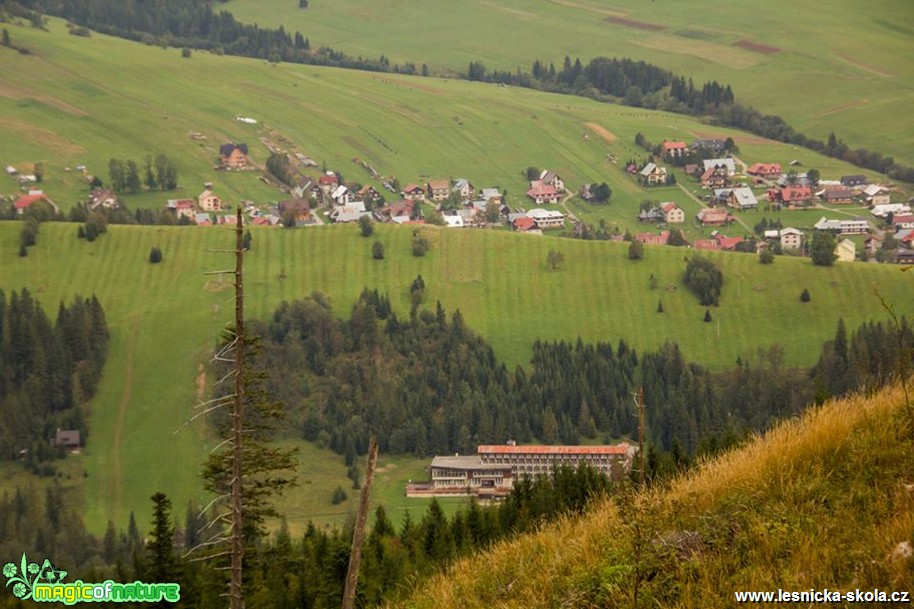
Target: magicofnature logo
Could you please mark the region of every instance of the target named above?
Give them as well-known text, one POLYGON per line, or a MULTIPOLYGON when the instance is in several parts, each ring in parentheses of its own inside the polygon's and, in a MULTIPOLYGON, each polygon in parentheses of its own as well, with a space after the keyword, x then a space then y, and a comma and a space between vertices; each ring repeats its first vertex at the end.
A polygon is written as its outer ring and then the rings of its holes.
POLYGON ((91 583, 78 580, 72 583, 62 583, 68 572, 57 568, 47 559, 40 565, 36 562, 29 562, 24 552, 19 565, 9 561, 2 567, 2 575, 7 578, 6 588, 12 587, 12 594, 18 599, 39 602, 61 602, 67 605, 83 602, 177 602, 180 598, 180 586, 176 583, 145 583, 138 581, 130 583, 119 583, 108 580, 102 583, 91 583))

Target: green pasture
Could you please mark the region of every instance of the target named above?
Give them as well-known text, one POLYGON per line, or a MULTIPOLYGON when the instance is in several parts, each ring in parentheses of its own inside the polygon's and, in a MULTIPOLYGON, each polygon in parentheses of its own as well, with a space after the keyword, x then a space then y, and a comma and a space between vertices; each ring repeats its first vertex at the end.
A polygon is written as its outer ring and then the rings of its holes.
MULTIPOLYGON (((635 209, 646 193, 623 173, 623 162, 646 155, 632 143, 636 133, 642 132, 652 141, 703 136, 734 137, 746 163, 802 161, 804 167, 818 167, 825 178, 860 171, 851 166, 808 151, 707 125, 684 116, 592 102, 584 99, 487 84, 280 64, 195 52, 190 59, 181 59, 179 50, 148 46, 94 34, 90 39, 67 35, 63 22, 50 20, 50 33, 9 24, 13 41, 34 50, 27 56, 0 47, 0 163, 28 171, 36 160, 44 163, 46 180, 42 187, 65 209, 88 193, 87 181, 73 169, 81 163, 107 181, 109 158, 132 158, 141 164, 147 155, 166 154, 178 165, 181 190, 169 193, 151 192, 125 197, 129 207, 159 207, 169 198, 198 195, 204 182, 214 182, 216 192, 231 204, 246 198, 262 203, 286 196, 261 182, 257 171, 225 172, 212 169, 219 144, 229 140, 248 143, 255 163, 263 164, 269 152, 261 138, 286 150, 304 153, 354 181, 371 182, 370 174, 352 161, 355 157, 369 163, 384 176, 397 176, 402 184, 446 177, 468 177, 475 185, 507 188, 509 204, 524 205, 527 186, 521 171, 531 165, 556 170, 575 191, 583 182, 606 181, 614 190, 613 201, 635 209), (235 116, 255 117, 257 126, 238 122, 235 116), (190 133, 202 133, 206 141, 191 140, 190 133), (617 156, 616 165, 607 160, 608 152, 617 156)), ((0 193, 16 194, 14 179, 0 174, 0 193)))
POLYGON ((305 11, 292 0, 231 0, 225 7, 244 22, 301 31, 316 46, 326 45, 349 54, 376 57, 383 54, 395 62, 426 63, 435 75, 465 71, 470 61, 481 61, 490 69, 529 71, 534 58, 553 62, 559 70, 566 54, 585 63, 594 56, 625 56, 653 63, 694 79, 698 85, 712 79, 731 84, 737 98, 766 112, 780 115, 802 132, 824 140, 833 130, 852 146, 879 150, 909 164, 914 162, 914 124, 897 120, 908 112, 914 95, 914 62, 910 61, 914 31, 914 5, 905 0, 862 3, 856 0, 836 0, 824 8, 785 0, 775 0, 762 6, 751 0, 711 0, 700 2, 637 2, 630 0, 472 0, 457 3, 446 0, 313 0, 305 11))
MULTIPOLYGON (((713 323, 703 323, 704 308, 679 284, 687 250, 649 246, 642 261, 629 262, 625 243, 587 242, 493 231, 422 228, 432 247, 423 259, 410 255, 411 229, 381 224, 374 233, 385 245, 385 260, 371 259, 371 239, 363 239, 353 225, 303 229, 253 229, 253 247, 246 259, 246 313, 252 317, 265 317, 283 300, 305 297, 316 289, 328 294, 342 317, 365 286, 387 291, 401 315, 408 310, 408 284, 421 272, 427 287, 427 307, 440 300, 449 312, 460 308, 468 325, 487 338, 500 358, 510 366, 526 364, 533 340, 628 341, 638 349, 655 348, 667 340, 677 340, 687 357, 719 369, 732 365, 738 356, 752 359, 758 347, 781 344, 789 365, 812 365, 820 343, 832 336, 839 316, 852 328, 883 313, 873 291, 877 289, 903 313, 912 314, 909 277, 893 266, 849 264, 828 268, 813 267, 808 259, 778 258, 773 265, 761 266, 754 255, 716 254, 726 279, 721 307, 712 310, 713 323), (547 270, 546 255, 551 248, 563 252, 566 262, 557 272, 547 270), (813 302, 800 304, 801 289, 810 289, 813 302), (654 313, 661 298, 666 313, 654 313), (650 275, 657 277, 657 289, 651 289, 650 275)), ((77 239, 75 224, 45 224, 27 258, 17 257, 19 222, 0 222, 0 285, 6 291, 27 288, 50 310, 77 294, 98 296, 108 316, 112 337, 106 371, 92 404, 90 441, 79 461, 84 464, 87 526, 100 532, 109 518, 124 527, 130 511, 146 515, 151 494, 162 489, 181 507, 189 500, 204 502, 199 475, 201 461, 216 442, 199 423, 186 424, 213 381, 201 371, 220 332, 232 315, 232 294, 227 284, 203 273, 231 267, 230 257, 210 250, 228 248, 233 236, 224 228, 113 226, 93 244, 77 239), (151 246, 161 247, 165 260, 156 266, 146 262, 151 246)), ((351 508, 332 513, 327 482, 347 483, 342 459, 314 449, 301 464, 302 486, 284 502, 294 525, 307 520, 309 511, 328 524, 351 508)), ((377 496, 396 511, 422 502, 396 504, 404 479, 420 477, 424 464, 416 459, 386 460, 381 462, 394 465, 377 496)))

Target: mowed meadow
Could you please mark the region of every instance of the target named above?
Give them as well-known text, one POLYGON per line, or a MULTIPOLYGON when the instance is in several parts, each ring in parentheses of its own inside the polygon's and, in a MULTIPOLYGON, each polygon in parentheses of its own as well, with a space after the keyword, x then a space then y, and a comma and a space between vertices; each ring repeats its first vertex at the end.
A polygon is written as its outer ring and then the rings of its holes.
MULTIPOLYGON (((772 265, 761 266, 754 255, 716 254, 726 279, 721 307, 712 309, 713 323, 703 323, 704 310, 679 282, 688 250, 648 247, 643 261, 627 260, 627 244, 539 238, 503 232, 422 228, 432 247, 423 259, 411 256, 411 228, 382 225, 374 233, 385 245, 385 259, 371 259, 371 239, 362 238, 354 226, 329 226, 304 229, 252 229, 253 246, 246 258, 246 315, 266 318, 282 300, 301 298, 317 290, 329 295, 339 316, 344 316, 365 286, 387 292, 401 316, 408 311, 408 284, 420 273, 426 282, 428 308, 439 300, 450 313, 459 307, 469 326, 487 338, 499 358, 512 367, 528 362, 533 340, 627 341, 641 351, 675 339, 689 358, 723 370, 739 357, 753 359, 757 348, 782 344, 788 365, 810 365, 816 360, 819 344, 833 335, 839 316, 852 328, 870 319, 884 317, 874 291, 878 291, 902 313, 911 314, 910 283, 898 267, 854 263, 819 269, 804 259, 780 258, 772 265), (562 252, 566 260, 558 271, 547 270, 546 255, 551 248, 562 252), (803 305, 798 296, 804 286, 813 300, 803 305), (662 299, 665 313, 654 312, 662 299)), ((77 239, 75 224, 46 223, 27 258, 17 258, 19 223, 0 222, 0 267, 3 290, 29 288, 52 314, 59 302, 77 294, 98 296, 107 314, 112 335, 110 353, 99 392, 92 402, 91 433, 85 454, 87 525, 100 532, 109 518, 124 527, 130 511, 146 515, 151 493, 164 490, 178 506, 204 499, 199 478, 201 461, 216 442, 199 422, 187 425, 198 400, 207 396, 213 381, 204 368, 222 329, 233 318, 230 282, 204 273, 232 267, 231 256, 211 251, 229 247, 234 237, 226 228, 113 226, 93 244, 77 239), (161 247, 164 261, 154 266, 147 261, 151 246, 161 247)), ((341 457, 335 467, 303 459, 300 474, 303 483, 286 502, 292 522, 303 523, 310 514, 338 522, 347 512, 330 510, 328 482, 346 485, 341 457)), ((400 497, 402 479, 390 471, 389 488, 379 494, 391 500, 400 497)), ((416 477, 418 460, 399 461, 401 477, 416 477)))
MULTIPOLYGON (((197 52, 183 60, 179 49, 164 49, 94 34, 89 38, 68 35, 63 21, 50 19, 48 32, 8 25, 13 43, 33 50, 30 56, 0 47, 0 165, 31 171, 34 161, 44 162, 46 192, 65 209, 89 194, 86 180, 73 169, 80 163, 107 182, 109 158, 132 159, 142 164, 145 157, 166 154, 179 170, 179 191, 164 193, 156 191, 125 197, 128 207, 161 207, 168 198, 195 197, 210 180, 222 199, 234 203, 246 198, 260 203, 285 197, 258 179, 258 171, 222 172, 214 170, 219 144, 229 141, 248 143, 254 163, 263 166, 269 153, 266 144, 307 155, 355 182, 373 182, 369 172, 352 161, 358 157, 386 177, 398 177, 403 185, 435 178, 469 178, 478 188, 496 185, 508 191, 509 204, 521 205, 528 186, 521 172, 530 165, 555 170, 573 190, 585 182, 609 182, 617 209, 594 213, 615 223, 621 215, 633 220, 639 202, 648 195, 621 171, 625 159, 646 155, 632 143, 636 133, 642 132, 652 141, 703 136, 734 137, 745 161, 789 163, 793 158, 820 170, 824 177, 860 172, 853 166, 801 149, 701 123, 685 116, 593 102, 585 99, 488 84, 281 64, 197 52), (255 118, 257 126, 236 121, 236 116, 255 118), (608 152, 619 158, 619 165, 607 161, 608 152), (205 140, 191 139, 190 134, 206 136, 205 140)), ((12 179, 0 175, 0 193, 14 190, 12 179)))
POLYGON ((782 117, 803 133, 824 140, 833 130, 852 146, 878 150, 908 164, 914 163, 914 124, 896 120, 907 113, 914 99, 914 62, 910 61, 914 31, 914 5, 906 0, 861 3, 857 0, 834 0, 826 8, 782 0, 760 4, 752 0, 705 0, 698 2, 607 0, 469 0, 460 3, 446 0, 312 0, 308 9, 299 9, 295 0, 232 0, 224 6, 241 21, 302 32, 314 46, 326 45, 351 55, 386 56, 393 62, 427 63, 433 73, 465 72, 470 61, 481 61, 490 69, 529 71, 534 59, 554 61, 558 70, 566 54, 585 63, 595 56, 618 56, 647 61, 694 79, 697 85, 712 79, 732 85, 738 100, 782 117))

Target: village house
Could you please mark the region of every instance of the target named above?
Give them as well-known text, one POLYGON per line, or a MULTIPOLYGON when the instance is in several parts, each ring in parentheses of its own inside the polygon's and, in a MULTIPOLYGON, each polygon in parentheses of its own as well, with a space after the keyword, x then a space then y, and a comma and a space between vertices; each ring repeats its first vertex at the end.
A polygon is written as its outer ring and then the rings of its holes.
POLYGON ((727 169, 722 166, 706 168, 700 178, 700 182, 703 187, 719 189, 729 185, 729 175, 727 169))
POLYGON ((842 176, 840 180, 841 184, 847 187, 857 187, 864 186, 868 184, 868 178, 864 175, 846 175, 842 176))
POLYGON ((664 141, 661 145, 661 154, 663 157, 668 159, 679 158, 687 154, 688 148, 684 141, 664 141))
POLYGON ((896 230, 901 229, 914 229, 914 214, 906 213, 908 214, 893 214, 892 223, 896 230))
POLYGON ((727 176, 733 176, 736 172, 736 168, 735 161, 731 158, 718 158, 714 159, 703 160, 703 168, 706 172, 709 169, 722 167, 726 169, 727 176))
POLYGON ((902 264, 909 265, 914 264, 914 250, 908 249, 903 249, 899 248, 895 253, 894 262, 897 264, 902 264))
POLYGON ((661 203, 661 209, 663 214, 664 220, 667 224, 682 223, 685 221, 685 213, 676 203, 672 202, 661 203))
POLYGON ((756 163, 747 168, 747 174, 769 179, 774 179, 780 176, 782 172, 782 168, 780 164, 774 163, 756 163))
POLYGON ((691 147, 694 150, 704 150, 714 154, 722 154, 725 150, 726 144, 725 140, 717 139, 697 139, 692 142, 691 147))
POLYGON ((448 180, 430 180, 426 186, 428 199, 437 202, 446 200, 450 194, 450 184, 448 180))
POLYGON ((812 191, 810 187, 806 186, 788 186, 788 187, 769 189, 768 194, 769 200, 773 202, 779 202, 788 205, 794 205, 811 201, 812 197, 812 191))
POLYGON ((703 226, 720 226, 728 224, 734 220, 733 216, 725 209, 721 208, 703 208, 696 215, 696 217, 703 226))
POLYGON ((721 250, 724 251, 735 251, 740 243, 742 243, 746 240, 742 237, 727 237, 724 235, 715 231, 712 235, 713 239, 718 243, 721 250))
POLYGON ((564 215, 560 212, 556 210, 548 210, 540 208, 533 208, 526 213, 527 217, 533 219, 539 228, 543 229, 552 228, 560 228, 564 226, 564 215))
POLYGON ((540 228, 534 219, 526 216, 514 218, 511 224, 513 228, 516 232, 529 232, 540 228))
POLYGON ((466 224, 463 217, 453 212, 441 214, 447 228, 464 228, 466 224))
POLYGON ((414 215, 416 202, 408 199, 404 199, 392 203, 386 206, 382 211, 382 213, 393 221, 394 218, 405 218, 407 221, 414 215))
POLYGON ((220 146, 220 157, 222 167, 226 169, 241 169, 247 166, 249 161, 248 156, 248 148, 247 144, 240 144, 236 145, 232 143, 227 143, 220 146))
POLYGON ((200 226, 210 226, 213 224, 211 214, 207 212, 195 212, 194 223, 200 226))
POLYGON ((688 175, 693 177, 700 176, 703 171, 700 165, 696 163, 689 163, 685 165, 684 164, 683 169, 684 173, 688 175))
POLYGON ((41 191, 30 191, 30 193, 19 197, 13 204, 17 214, 20 215, 24 214, 27 209, 33 205, 40 202, 44 202, 50 205, 56 213, 58 209, 51 199, 41 191))
POLYGON ((758 207, 758 202, 752 190, 747 187, 739 187, 741 188, 717 189, 714 192, 714 199, 719 202, 723 203, 732 208, 740 210, 754 209, 758 207))
POLYGON ((166 203, 166 208, 174 213, 177 221, 184 217, 191 221, 195 218, 196 206, 194 199, 169 199, 166 203))
POLYGON ((312 178, 305 176, 298 180, 296 184, 292 187, 290 191, 294 198, 299 199, 311 196, 316 198, 319 191, 319 187, 312 178))
POLYGON ((552 203, 558 203, 561 197, 561 195, 553 185, 549 185, 540 180, 531 182, 531 187, 525 194, 537 204, 552 203))
POLYGON ((347 205, 353 201, 352 193, 347 186, 340 184, 331 192, 330 197, 335 205, 347 205))
POLYGON ((661 222, 665 222, 665 216, 662 210, 657 206, 653 206, 648 209, 641 209, 638 215, 638 220, 641 222, 652 222, 656 223, 661 222))
POLYGON ((221 211, 222 207, 222 201, 213 191, 211 187, 207 187, 198 197, 197 200, 198 206, 201 210, 209 212, 217 211, 221 211))
POLYGON ((548 170, 543 170, 538 179, 545 184, 554 187, 557 191, 561 192, 565 190, 565 186, 563 180, 553 172, 548 170))
POLYGON ((871 234, 864 239, 864 247, 867 257, 870 258, 875 257, 877 251, 881 249, 884 241, 882 237, 877 234, 871 234))
POLYGON ((665 245, 668 243, 670 236, 670 231, 665 230, 657 234, 644 232, 640 233, 636 233, 633 237, 633 240, 640 242, 646 245, 665 245))
POLYGON ((336 223, 347 223, 356 222, 363 216, 371 217, 371 212, 366 210, 364 202, 359 201, 353 202, 346 205, 335 207, 331 210, 329 215, 330 219, 336 223))
POLYGON ((328 195, 336 189, 339 184, 338 176, 334 173, 328 171, 318 179, 318 184, 320 189, 323 193, 328 195))
POLYGON ((911 207, 907 204, 897 203, 893 204, 888 204, 875 205, 870 212, 874 216, 883 219, 887 218, 889 214, 906 214, 911 212, 911 207))
POLYGON ((814 225, 815 230, 835 232, 841 234, 864 234, 869 232, 869 225, 866 218, 858 217, 853 219, 843 220, 830 220, 823 217, 814 225))
POLYGON ((503 197, 500 191, 496 188, 485 188, 481 190, 480 199, 488 201, 494 200, 499 203, 503 203, 503 197))
POLYGON ((100 208, 107 209, 114 209, 119 208, 121 204, 116 194, 110 189, 95 188, 91 191, 88 203, 89 209, 94 211, 100 208))
POLYGON ((424 189, 416 184, 410 183, 402 190, 401 195, 405 198, 414 201, 424 201, 425 199, 426 193, 424 189))
POLYGON ((834 252, 836 256, 836 261, 847 262, 853 262, 856 258, 856 245, 851 239, 842 239, 837 244, 834 252))
POLYGON ((904 247, 909 248, 914 247, 914 229, 903 229, 896 231, 894 237, 899 244, 904 247))
POLYGON ((877 206, 890 204, 890 190, 880 185, 872 184, 863 189, 862 195, 867 203, 875 208, 877 206))
POLYGON ((65 430, 57 429, 54 438, 51 439, 50 443, 52 447, 62 447, 70 452, 77 452, 81 447, 81 433, 77 430, 65 430))
POLYGON ((787 227, 780 230, 779 235, 782 250, 796 250, 801 248, 804 236, 804 233, 798 229, 791 227, 787 227))
POLYGON ((473 198, 475 194, 475 188, 471 182, 464 178, 458 178, 454 184, 454 191, 457 192, 463 202, 466 202, 473 198))
POLYGON ((667 177, 667 170, 651 162, 649 162, 638 172, 642 180, 645 185, 650 185, 665 184, 667 177))
POLYGON ((310 202, 307 198, 298 198, 288 200, 280 201, 277 206, 277 210, 283 218, 287 213, 291 213, 294 218, 296 226, 301 226, 309 224, 312 220, 310 202))
POLYGON ((716 251, 720 250, 720 243, 716 239, 710 238, 712 239, 699 239, 694 241, 690 246, 694 249, 701 250, 705 250, 716 251))
POLYGON ((776 184, 780 188, 793 186, 802 187, 812 187, 812 182, 805 173, 797 174, 790 173, 788 174, 784 174, 779 177, 776 184))
POLYGON ((371 203, 373 205, 381 202, 382 196, 373 186, 366 184, 356 192, 357 198, 360 200, 371 203))
POLYGON ((816 194, 821 198, 823 202, 831 204, 849 204, 854 202, 854 192, 846 188, 838 187, 840 188, 828 188, 816 194))

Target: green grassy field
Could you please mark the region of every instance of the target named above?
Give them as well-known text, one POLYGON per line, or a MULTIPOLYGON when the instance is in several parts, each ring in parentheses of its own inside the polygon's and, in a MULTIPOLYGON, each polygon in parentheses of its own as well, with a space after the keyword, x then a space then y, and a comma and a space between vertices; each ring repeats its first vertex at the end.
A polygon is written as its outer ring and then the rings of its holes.
MULTIPOLYGON (((499 231, 460 231, 425 228, 432 250, 422 259, 410 255, 410 228, 381 225, 375 235, 386 244, 384 261, 370 259, 371 240, 363 239, 352 225, 292 230, 253 228, 253 247, 246 262, 246 314, 264 318, 283 300, 303 297, 317 289, 328 294, 342 317, 365 285, 386 291, 401 314, 408 310, 408 283, 420 272, 426 282, 429 307, 439 299, 450 312, 459 306, 469 326, 487 337, 499 357, 512 366, 527 363, 533 340, 625 340, 640 349, 653 348, 672 338, 680 344, 686 356, 718 368, 730 366, 738 356, 753 358, 757 347, 782 343, 788 365, 813 364, 819 344, 833 335, 839 315, 852 327, 882 314, 873 291, 876 287, 903 313, 912 314, 909 279, 897 267, 861 264, 814 268, 808 260, 783 258, 764 267, 751 255, 717 254, 726 280, 721 308, 713 310, 715 324, 702 323, 704 310, 679 282, 686 250, 647 247, 644 261, 628 261, 626 244, 539 238, 499 231), (557 273, 545 269, 548 249, 562 250, 566 263, 557 273), (808 287, 813 302, 801 305, 798 293, 808 287), (650 290, 650 274, 657 276, 659 288, 650 290), (662 298, 665 314, 653 313, 662 298)), ((208 250, 225 248, 233 237, 224 228, 114 226, 93 244, 77 239, 74 224, 42 225, 39 242, 24 259, 11 254, 0 257, 3 290, 27 288, 50 309, 77 294, 97 294, 106 311, 112 333, 110 353, 99 391, 92 403, 91 434, 82 460, 88 473, 85 486, 88 527, 99 532, 110 518, 123 526, 130 511, 145 515, 151 493, 163 489, 179 507, 191 499, 201 503, 200 463, 215 441, 198 425, 181 426, 193 415, 199 387, 206 389, 213 380, 201 377, 199 369, 231 314, 231 291, 203 273, 231 265, 227 257, 208 250), (152 245, 161 247, 165 262, 151 266, 146 258, 152 245)), ((323 451, 324 458, 307 459, 300 474, 306 483, 288 499, 290 522, 330 514, 327 483, 346 483, 343 461, 323 451)), ((389 486, 377 496, 393 501, 401 492, 403 480, 420 476, 421 461, 394 461, 389 486)), ((0 252, 17 251, 19 223, 0 223, 0 252)))
MULTIPOLYGON (((805 150, 706 125, 679 115, 596 103, 584 99, 485 84, 288 65, 196 53, 189 59, 180 59, 180 50, 146 46, 94 34, 90 39, 67 35, 63 22, 50 20, 50 33, 9 25, 13 42, 33 49, 31 56, 0 47, 0 165, 29 170, 35 161, 44 161, 48 195, 66 209, 89 191, 83 177, 70 169, 81 163, 107 181, 107 161, 113 157, 138 160, 164 152, 177 163, 182 189, 172 193, 146 193, 125 198, 129 207, 161 207, 168 198, 198 195, 204 182, 213 181, 217 193, 231 203, 246 199, 262 202, 283 198, 280 192, 261 183, 256 172, 220 172, 212 169, 218 145, 228 140, 249 143, 254 161, 264 163, 268 153, 260 138, 310 156, 354 181, 371 182, 368 172, 352 162, 357 157, 370 163, 384 176, 397 176, 403 184, 435 177, 467 177, 478 187, 498 185, 508 190, 510 204, 522 204, 527 186, 521 172, 529 165, 554 169, 573 190, 586 181, 607 181, 614 190, 613 203, 635 211, 645 192, 605 158, 611 152, 621 160, 645 155, 631 143, 639 130, 651 140, 734 135, 744 160, 786 163, 795 158, 831 177, 859 171, 849 165, 805 150), (235 121, 237 115, 257 118, 258 126, 235 121), (203 133, 207 141, 191 140, 190 132, 203 133)), ((17 187, 11 178, 0 176, 0 192, 11 192, 17 187)))
POLYGON ((832 129, 853 146, 879 150, 909 164, 914 162, 914 125, 896 121, 914 101, 914 64, 910 60, 914 5, 904 0, 887 0, 863 4, 855 0, 836 0, 824 10, 785 0, 775 0, 761 7, 751 0, 708 0, 701 2, 635 2, 631 0, 470 0, 458 3, 441 0, 383 0, 367 3, 363 0, 313 0, 305 11, 289 0, 231 0, 226 6, 240 21, 301 31, 317 46, 327 45, 350 54, 376 57, 382 53, 395 62, 427 63, 433 72, 464 71, 470 61, 483 61, 490 69, 529 70, 535 57, 554 62, 559 70, 566 54, 586 61, 595 56, 626 56, 651 62, 694 79, 697 84, 712 79, 731 84, 738 99, 784 118, 801 131, 824 140, 832 129))

